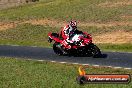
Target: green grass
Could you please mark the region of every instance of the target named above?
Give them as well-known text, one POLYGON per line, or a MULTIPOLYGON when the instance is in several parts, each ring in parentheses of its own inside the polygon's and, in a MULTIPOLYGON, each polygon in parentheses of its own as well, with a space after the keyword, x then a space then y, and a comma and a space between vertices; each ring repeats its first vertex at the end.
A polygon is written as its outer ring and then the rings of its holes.
MULTIPOLYGON (((1 57, 0 60, 0 87, 3 88, 112 88, 131 88, 132 86, 132 82, 129 84, 90 84, 82 85, 82 86, 76 83, 76 78, 78 75, 78 69, 79 65, 63 64, 46 62, 31 61, 18 59, 16 58, 9 58, 1 57)), ((87 71, 87 74, 108 74, 113 74, 111 73, 118 74, 132 74, 132 71, 130 70, 119 69, 105 68, 95 68, 90 66, 86 71, 87 71)))
MULTIPOLYGON (((62 64, 46 62, 31 61, 23 60, 18 59, 1 57, 0 60, 0 88, 81 88, 112 88, 110 87, 117 88, 130 88, 132 87, 132 83, 128 84, 89 84, 81 86, 76 83, 76 78, 78 74, 78 65, 62 64)), ((0 22, 20 21, 24 20, 35 19, 40 19, 42 18, 58 20, 64 21, 64 20, 68 21, 72 19, 75 19, 79 21, 88 22, 96 22, 103 23, 113 21, 131 21, 132 19, 123 19, 119 17, 122 15, 132 15, 132 10, 131 12, 132 5, 131 5, 120 7, 105 8, 97 6, 99 4, 105 2, 109 0, 40 0, 42 1, 37 3, 27 4, 22 6, 10 8, 11 9, 0 10, 0 22)), ((47 41, 48 35, 47 37, 48 32, 57 32, 61 29, 57 27, 53 27, 47 26, 26 24, 22 24, 14 28, 3 31, 0 31, 0 44, 11 45, 15 45, 32 46, 51 47, 49 43, 47 41)), ((132 27, 130 26, 119 26, 107 27, 99 28, 95 26, 90 26, 92 27, 79 27, 80 30, 86 31, 92 35, 94 38, 94 35, 118 30, 131 31, 132 27)), ((132 52, 132 44, 97 44, 101 50, 110 51, 115 51, 132 52)), ((88 68, 87 73, 100 73, 98 74, 105 73, 119 73, 119 74, 123 73, 132 74, 131 70, 116 69, 106 68, 97 68, 92 67, 88 68)), ((111 0, 111 2, 115 2, 120 0, 111 0)))
MULTIPOLYGON (((51 47, 53 45, 47 42, 48 36, 47 34, 50 32, 56 32, 58 33, 60 29, 59 27, 54 27, 38 25, 26 24, 23 24, 19 25, 15 28, 10 29, 3 31, 0 32, 0 44, 5 45, 14 45, 31 46, 47 47, 51 47)), ((115 51, 119 51, 128 52, 126 51, 132 52, 132 44, 114 44, 116 45, 110 44, 97 44, 101 49, 102 50, 109 51, 107 50, 112 51, 110 50, 115 51)), ((108 32, 110 32, 116 30, 116 31, 120 29, 121 28, 117 29, 115 28, 117 27, 113 27, 106 29, 108 28, 99 28, 93 26, 89 27, 79 27, 80 30, 88 32, 88 33, 92 34, 92 38, 93 37, 98 34, 102 34, 108 32)), ((129 28, 128 30, 124 30, 126 31, 130 31, 129 28)))
MULTIPOLYGON (((102 7, 98 6, 100 3, 104 3, 108 1, 109 0, 41 0, 41 2, 26 4, 22 6, 10 8, 11 9, 0 10, 0 20, 1 22, 20 21, 32 19, 40 19, 42 18, 51 19, 63 21, 65 20, 68 21, 72 19, 76 19, 77 21, 90 22, 94 22, 103 23, 113 21, 118 21, 122 22, 123 20, 127 20, 122 18, 119 16, 124 15, 132 15, 132 13, 131 9, 132 5, 123 6, 107 8, 102 7)), ((15 28, 3 31, 0 31, 0 44, 17 45, 32 46, 51 47, 48 45, 50 45, 47 41, 48 35, 47 37, 48 32, 59 32, 60 28, 58 27, 54 27, 38 25, 24 24, 20 24, 22 25, 19 25, 15 28)), ((128 25, 129 26, 119 26, 105 27, 99 28, 95 26, 85 27, 79 27, 79 30, 85 31, 89 33, 94 37, 95 35, 102 34, 109 32, 120 30, 128 31, 132 31, 132 27, 128 25)), ((131 53, 132 49, 131 51, 132 44, 123 44, 119 45, 107 44, 98 44, 101 49, 103 50, 130 51, 131 53)), ((110 2, 117 2, 120 0, 112 0, 110 2)), ((131 19, 127 19, 128 22, 129 21, 131 21, 131 19)))
POLYGON ((47 27, 38 25, 24 24, 22 25, 20 25, 13 29, 10 29, 5 31, 1 31, 0 34, 0 41, 1 41, 0 43, 3 44, 9 44, 13 45, 14 44, 21 45, 25 45, 40 46, 48 46, 48 41, 47 43, 48 37, 48 32, 53 31, 51 32, 56 32, 57 28, 53 28, 48 26, 47 27))
MULTIPOLYGON (((11 9, 1 10, 0 13, 0 20, 5 21, 19 20, 28 19, 46 18, 50 18, 54 19, 65 20, 70 21, 68 20, 74 19, 82 21, 93 22, 105 22, 114 21, 118 21, 123 20, 120 17, 120 15, 131 15, 132 13, 131 8, 132 6, 130 5, 121 7, 117 7, 107 8, 99 7, 98 4, 106 2, 108 0, 62 0, 64 1, 60 0, 44 0, 38 3, 28 4, 23 6, 15 7, 11 9)), ((111 0, 111 2, 115 2, 120 0, 111 0)))
POLYGON ((97 44, 98 48, 99 46, 101 50, 104 51, 114 51, 127 52, 132 52, 132 44, 97 44))

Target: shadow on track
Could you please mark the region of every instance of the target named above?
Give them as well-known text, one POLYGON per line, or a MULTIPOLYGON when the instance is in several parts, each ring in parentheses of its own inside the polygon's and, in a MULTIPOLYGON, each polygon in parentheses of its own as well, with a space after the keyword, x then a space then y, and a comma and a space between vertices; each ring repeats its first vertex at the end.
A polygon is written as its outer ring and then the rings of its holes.
MULTIPOLYGON (((76 57, 91 57, 92 59, 92 56, 93 55, 76 55, 78 56, 74 55, 76 56, 70 55, 72 56, 68 55, 63 55, 66 56, 73 57, 71 56, 76 57)), ((107 58, 108 56, 108 54, 101 54, 95 57, 93 57, 94 58, 107 58)))

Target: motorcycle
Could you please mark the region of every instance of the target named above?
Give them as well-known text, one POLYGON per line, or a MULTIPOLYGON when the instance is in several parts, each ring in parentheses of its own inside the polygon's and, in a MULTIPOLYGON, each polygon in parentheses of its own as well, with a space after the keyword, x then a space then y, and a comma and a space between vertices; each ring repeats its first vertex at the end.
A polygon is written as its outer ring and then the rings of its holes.
POLYGON ((96 45, 92 43, 92 39, 91 35, 85 32, 82 33, 84 34, 73 34, 71 38, 69 39, 73 42, 71 43, 67 43, 67 40, 62 39, 58 33, 48 33, 49 38, 48 41, 49 42, 50 42, 51 44, 52 40, 54 40, 53 48, 54 52, 58 55, 62 55, 77 56, 90 56, 97 57, 101 55, 101 51, 100 50, 96 45))

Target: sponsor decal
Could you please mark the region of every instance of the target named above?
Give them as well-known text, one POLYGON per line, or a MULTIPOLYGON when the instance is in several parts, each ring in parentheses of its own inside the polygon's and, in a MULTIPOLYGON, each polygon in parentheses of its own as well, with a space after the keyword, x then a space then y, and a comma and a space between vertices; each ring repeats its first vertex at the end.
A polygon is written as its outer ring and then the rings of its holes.
POLYGON ((77 81, 79 84, 90 83, 129 83, 131 80, 130 74, 86 74, 86 73, 83 67, 81 65, 79 68, 79 76, 77 77, 77 81))

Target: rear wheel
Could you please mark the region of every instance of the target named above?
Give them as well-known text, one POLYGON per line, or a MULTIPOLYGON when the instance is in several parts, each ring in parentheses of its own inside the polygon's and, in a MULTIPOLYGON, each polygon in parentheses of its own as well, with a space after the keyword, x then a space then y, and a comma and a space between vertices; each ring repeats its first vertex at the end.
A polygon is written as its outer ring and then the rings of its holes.
POLYGON ((53 49, 56 54, 60 56, 61 55, 63 55, 63 53, 60 43, 54 43, 53 45, 53 49))

